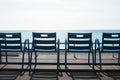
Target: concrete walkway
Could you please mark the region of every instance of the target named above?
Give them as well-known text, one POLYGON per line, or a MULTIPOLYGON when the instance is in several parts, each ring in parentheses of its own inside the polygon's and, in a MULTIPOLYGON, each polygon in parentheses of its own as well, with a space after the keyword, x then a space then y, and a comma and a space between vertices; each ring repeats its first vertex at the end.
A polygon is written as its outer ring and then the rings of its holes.
MULTIPOLYGON (((111 72, 91 72, 83 71, 81 72, 70 72, 66 73, 66 72, 59 73, 58 78, 60 80, 120 80, 120 71, 118 72, 113 71, 111 72)), ((40 72, 42 71, 35 72, 31 75, 30 76, 28 71, 26 71, 23 73, 22 74, 18 71, 9 71, 5 70, 7 71, 0 71, 0 75, 0 80, 56 80, 55 75, 56 77, 56 73, 52 72, 40 72), (42 77, 44 78, 41 78, 42 77)), ((81 54, 75 55, 75 56, 72 54, 68 55, 68 62, 83 63, 87 63, 87 55, 81 54)), ((56 55, 50 55, 46 54, 48 55, 39 55, 38 58, 38 62, 56 62, 56 55)), ((118 62, 117 61, 117 57, 112 57, 112 55, 104 55, 103 58, 103 62, 114 63, 118 62)), ((69 69, 90 69, 92 68, 88 65, 68 65, 69 69)), ((15 68, 17 69, 21 68, 21 65, 14 65, 10 64, 4 65, 6 64, 1 64, 0 66, 0 70, 3 68, 5 69, 9 68, 13 69, 11 68, 15 68)), ((8 60, 10 62, 20 62, 21 60, 21 55, 17 56, 10 56, 8 60)), ((111 70, 113 69, 120 70, 120 66, 118 65, 111 65, 113 66, 108 65, 106 66, 104 66, 103 69, 111 69, 111 70)), ((49 68, 53 69, 57 66, 52 65, 54 66, 41 65, 37 65, 36 69, 37 67, 39 69, 43 68, 45 69, 49 68)), ((60 55, 60 62, 63 63, 64 63, 64 54, 60 55)), ((2 61, 5 62, 5 58, 6 57, 2 56, 2 61)), ((63 65, 59 66, 63 69, 66 67, 63 65)), ((28 62, 27 55, 26 56, 26 62, 28 62)), ((27 68, 28 66, 29 65, 24 66, 27 68)), ((98 67, 96 66, 95 68, 97 69, 98 67)), ((34 62, 34 57, 33 60, 34 62)), ((98 60, 97 61, 98 63, 98 60)))

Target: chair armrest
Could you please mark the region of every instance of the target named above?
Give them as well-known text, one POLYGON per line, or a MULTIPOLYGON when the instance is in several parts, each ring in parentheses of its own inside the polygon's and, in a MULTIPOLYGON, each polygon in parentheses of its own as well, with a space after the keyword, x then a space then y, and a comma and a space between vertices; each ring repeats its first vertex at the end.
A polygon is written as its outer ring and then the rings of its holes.
POLYGON ((24 51, 29 50, 29 39, 26 39, 24 42, 23 52, 24 51))
POLYGON ((94 47, 93 45, 94 43, 92 40, 90 47, 91 45, 91 51, 93 51, 94 47))
POLYGON ((65 39, 65 50, 67 50, 67 47, 68 41, 69 40, 65 39))
POLYGON ((55 50, 59 51, 60 45, 60 39, 57 39, 56 45, 57 44, 56 48, 58 48, 55 50))
POLYGON ((100 43, 99 39, 95 39, 95 48, 96 50, 100 50, 100 43))

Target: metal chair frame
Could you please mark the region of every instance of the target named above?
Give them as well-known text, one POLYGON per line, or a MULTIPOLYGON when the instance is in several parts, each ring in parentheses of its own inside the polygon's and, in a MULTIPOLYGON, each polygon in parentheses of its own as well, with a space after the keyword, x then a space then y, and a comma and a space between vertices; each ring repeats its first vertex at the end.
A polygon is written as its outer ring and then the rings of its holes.
POLYGON ((65 40, 65 70, 68 71, 70 70, 67 68, 67 65, 91 65, 90 60, 90 54, 92 54, 92 71, 94 71, 94 57, 93 46, 92 37, 92 33, 68 33, 68 39, 65 40), (88 63, 87 64, 77 63, 68 63, 67 60, 67 55, 69 52, 76 53, 74 54, 79 53, 77 54, 83 53, 87 53, 88 55, 88 63))
MULTIPOLYGON (((32 67, 32 64, 38 65, 36 64, 43 65, 41 64, 50 65, 57 65, 57 67, 55 71, 58 72, 56 73, 58 74, 60 66, 58 65, 60 65, 59 62, 59 54, 60 56, 59 51, 59 38, 57 41, 56 37, 56 33, 38 33, 40 32, 36 33, 38 32, 33 32, 32 35, 33 39, 31 51, 31 55, 30 66, 30 74, 31 76, 31 71, 35 71, 33 70, 40 71, 54 71, 53 69, 34 69, 36 68, 32 69, 31 65, 32 67), (37 52, 45 54, 43 53, 53 53, 53 52, 57 54, 57 62, 52 62, 44 63, 40 62, 42 63, 37 63, 37 52), (35 63, 32 62, 32 57, 34 51, 35 57, 35 63)), ((58 76, 59 75, 55 76, 58 77, 58 76)))
MULTIPOLYGON (((21 35, 20 31, 19 33, 0 33, 0 64, 22 64, 21 70, 22 69, 23 71, 24 67, 24 57, 25 59, 24 55, 25 57, 25 52, 27 52, 29 51, 25 48, 28 47, 29 47, 29 41, 30 40, 26 39, 23 44, 22 42, 21 35), (9 52, 19 53, 22 52, 23 53, 22 58, 22 62, 18 63, 19 62, 9 62, 8 59, 7 53, 9 52), (1 52, 5 52, 6 62, 2 62, 2 57, 1 52)), ((28 55, 28 62, 30 58, 29 52, 28 55)))
POLYGON ((95 53, 95 64, 97 64, 96 61, 96 57, 97 51, 98 49, 99 61, 98 65, 100 66, 100 71, 103 71, 102 66, 103 65, 120 65, 120 33, 103 33, 102 38, 102 42, 100 43, 99 39, 96 39, 95 42, 95 50, 96 48, 95 53), (102 54, 104 54, 105 53, 118 53, 118 63, 102 63, 102 54))

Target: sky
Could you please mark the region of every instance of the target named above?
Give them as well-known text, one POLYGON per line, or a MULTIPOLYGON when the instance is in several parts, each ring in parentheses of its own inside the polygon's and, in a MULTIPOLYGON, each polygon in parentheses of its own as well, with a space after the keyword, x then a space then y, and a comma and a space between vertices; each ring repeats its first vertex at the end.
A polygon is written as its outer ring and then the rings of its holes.
POLYGON ((0 0, 0 30, 79 30, 102 29, 120 29, 120 0, 0 0))

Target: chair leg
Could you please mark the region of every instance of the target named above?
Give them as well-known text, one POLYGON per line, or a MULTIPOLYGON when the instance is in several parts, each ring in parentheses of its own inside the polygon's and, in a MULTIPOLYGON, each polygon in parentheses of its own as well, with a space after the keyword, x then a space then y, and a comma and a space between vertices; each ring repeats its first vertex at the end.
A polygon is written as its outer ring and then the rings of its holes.
POLYGON ((56 77, 57 79, 55 80, 58 80, 59 72, 59 68, 60 66, 59 65, 60 61, 59 63, 60 58, 59 60, 60 56, 59 58, 59 50, 57 53, 57 72, 56 77))
POLYGON ((57 72, 59 69, 60 59, 60 55, 58 50, 57 55, 57 72))
POLYGON ((67 52, 65 50, 65 70, 67 70, 67 52))
POLYGON ((95 50, 94 57, 94 61, 96 65, 96 56, 97 52, 95 50))
POLYGON ((101 52, 99 52, 99 60, 100 64, 99 62, 100 66, 100 71, 102 71, 102 61, 101 56, 101 52))
POLYGON ((90 66, 90 53, 88 53, 88 63, 90 66))
POLYGON ((2 56, 0 51, 0 65, 2 62, 2 56))
POLYGON ((96 59, 97 49, 98 51, 96 44, 95 45, 94 56, 94 62, 96 65, 96 59))
POLYGON ((28 63, 30 63, 30 52, 28 50, 28 63))
POLYGON ((118 63, 120 66, 120 53, 118 53, 118 63))
POLYGON ((24 67, 24 60, 25 52, 23 52, 22 61, 22 71, 24 67))
POLYGON ((31 75, 32 67, 32 50, 30 53, 30 62, 29 63, 30 67, 29 71, 29 75, 31 75))
MULTIPOLYGON (((31 70, 30 72, 31 68, 31 53, 32 52, 28 51, 28 58, 29 70, 29 76, 30 74, 31 70)), ((29 50, 29 49, 28 48, 28 50, 29 50)))
POLYGON ((37 62, 37 52, 35 52, 35 65, 37 62))
POLYGON ((95 66, 94 57, 94 52, 92 52, 92 64, 93 68, 92 66, 93 70, 94 71, 95 71, 95 67, 93 66, 95 66))
POLYGON ((6 65, 8 62, 7 51, 6 53, 5 51, 6 61, 6 65))

